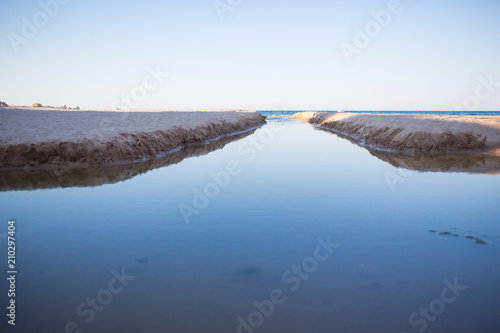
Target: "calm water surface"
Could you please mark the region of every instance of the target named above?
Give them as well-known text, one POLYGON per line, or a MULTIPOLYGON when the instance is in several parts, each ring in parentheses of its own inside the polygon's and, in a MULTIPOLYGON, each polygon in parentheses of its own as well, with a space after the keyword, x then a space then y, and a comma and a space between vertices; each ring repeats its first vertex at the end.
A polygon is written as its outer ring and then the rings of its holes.
MULTIPOLYGON (((270 120, 268 124, 247 136, 207 155, 185 159, 180 163, 156 169, 122 182, 93 187, 0 192, 0 203, 4 237, 10 217, 17 219, 17 324, 15 328, 7 327, 4 313, 1 331, 31 332, 184 332, 500 332, 500 266, 499 175, 458 173, 413 172, 396 168, 346 140, 292 120, 270 120), (466 234, 486 240, 486 245, 476 243, 466 234), (454 232, 458 237, 434 233, 429 230, 454 232)), ((0 238, 2 253, 6 253, 6 238, 0 238)), ((3 278, 2 290, 8 290, 3 278)), ((7 271, 4 259, 1 268, 7 271)))

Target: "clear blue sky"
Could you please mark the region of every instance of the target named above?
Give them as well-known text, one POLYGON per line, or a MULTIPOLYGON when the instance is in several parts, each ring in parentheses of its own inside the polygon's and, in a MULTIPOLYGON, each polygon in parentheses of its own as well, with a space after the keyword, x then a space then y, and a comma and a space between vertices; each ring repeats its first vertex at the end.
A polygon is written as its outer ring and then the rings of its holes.
MULTIPOLYGON (((343 42, 353 44, 356 26, 362 29, 373 19, 371 12, 387 9, 389 1, 367 0, 289 0, 283 1, 259 0, 220 0, 236 4, 221 20, 211 0, 185 0, 119 1, 73 0, 59 7, 59 11, 15 52, 9 39, 9 32, 22 36, 23 16, 33 24, 33 16, 42 10, 38 1, 1 0, 0 8, 0 99, 10 104, 78 105, 83 108, 111 108, 114 102, 140 85, 147 74, 146 68, 159 66, 171 75, 137 104, 141 108, 190 109, 298 109, 333 110, 340 108, 355 110, 448 110, 475 93, 481 76, 500 83, 500 0, 464 0, 400 0, 403 12, 392 15, 391 22, 347 63, 340 46, 343 42)), ((477 109, 482 110, 500 110, 500 86, 486 97, 483 88, 477 109)))

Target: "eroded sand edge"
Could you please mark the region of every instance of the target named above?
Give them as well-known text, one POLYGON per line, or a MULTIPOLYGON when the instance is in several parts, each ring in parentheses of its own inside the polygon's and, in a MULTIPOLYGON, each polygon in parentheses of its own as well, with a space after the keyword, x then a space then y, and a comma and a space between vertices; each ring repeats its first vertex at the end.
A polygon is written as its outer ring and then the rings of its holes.
POLYGON ((312 112, 296 113, 292 118, 303 121, 350 136, 358 142, 369 147, 416 155, 440 155, 461 152, 488 152, 492 154, 498 154, 500 145, 500 117, 488 116, 459 116, 425 115, 388 115, 340 113, 312 112))
POLYGON ((59 110, 42 110, 7 108, 0 108, 0 168, 5 169, 19 168, 30 169, 45 169, 83 167, 95 165, 125 163, 158 156, 191 144, 201 143, 227 135, 245 131, 265 123, 265 117, 256 112, 244 111, 154 112, 67 111, 59 110))

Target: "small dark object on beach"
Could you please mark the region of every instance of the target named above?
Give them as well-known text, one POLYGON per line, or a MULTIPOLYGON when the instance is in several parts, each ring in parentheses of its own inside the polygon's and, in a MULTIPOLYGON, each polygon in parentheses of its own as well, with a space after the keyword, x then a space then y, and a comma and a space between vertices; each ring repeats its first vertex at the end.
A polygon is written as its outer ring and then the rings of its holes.
POLYGON ((482 244, 487 244, 485 241, 480 238, 476 238, 476 239, 475 243, 482 244))
POLYGON ((438 232, 436 230, 432 229, 430 229, 429 232, 435 232, 433 233, 438 232))
POLYGON ((464 238, 470 239, 474 239, 476 237, 469 235, 468 235, 464 238))
POLYGON ((447 231, 442 231, 444 232, 439 232, 440 235, 451 235, 451 232, 447 231))

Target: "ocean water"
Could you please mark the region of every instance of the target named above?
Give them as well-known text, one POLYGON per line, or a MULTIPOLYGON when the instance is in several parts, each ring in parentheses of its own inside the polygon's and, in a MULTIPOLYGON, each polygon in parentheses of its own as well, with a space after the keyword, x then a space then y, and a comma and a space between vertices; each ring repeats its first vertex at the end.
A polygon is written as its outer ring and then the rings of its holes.
MULTIPOLYGON (((106 182, 69 182, 81 187, 58 187, 51 180, 52 188, 0 192, 1 235, 6 236, 8 219, 16 219, 16 263, 18 267, 16 302, 16 328, 7 325, 5 313, 1 324, 1 332, 219 332, 499 332, 500 259, 500 208, 498 204, 500 177, 495 171, 433 172, 402 169, 341 137, 290 119, 269 119, 268 124, 245 136, 219 146, 207 154, 187 154, 184 159, 106 182), (476 237, 487 243, 476 243, 476 237)), ((1 237, 2 273, 6 272, 7 240, 1 237)), ((6 312, 7 281, 2 279, 2 310, 6 312)))

